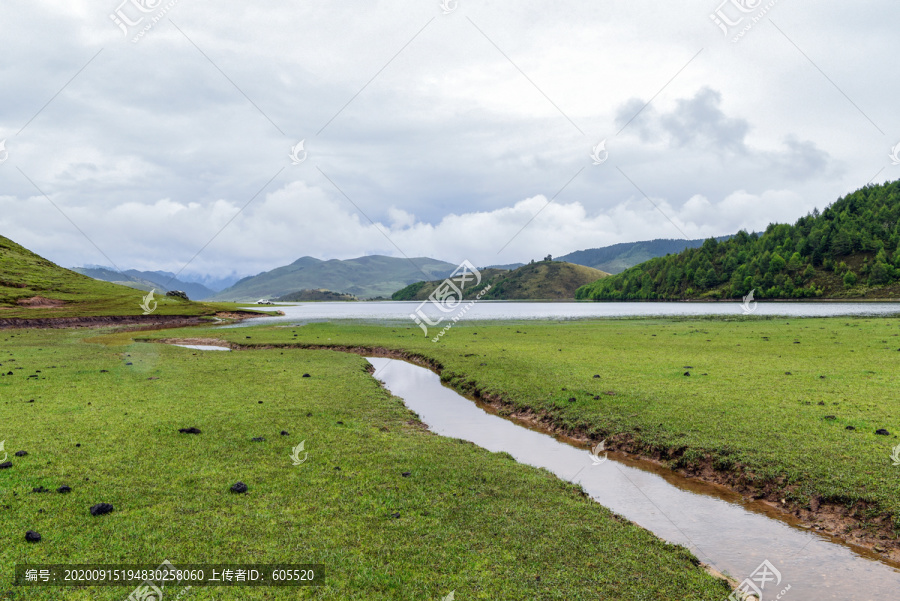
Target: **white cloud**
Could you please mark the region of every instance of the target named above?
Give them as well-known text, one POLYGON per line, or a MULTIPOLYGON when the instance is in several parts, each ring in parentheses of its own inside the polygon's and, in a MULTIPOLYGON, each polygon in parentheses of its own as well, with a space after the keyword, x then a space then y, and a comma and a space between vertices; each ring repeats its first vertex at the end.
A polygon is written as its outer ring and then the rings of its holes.
POLYGON ((795 3, 779 3, 770 16, 839 87, 838 91, 777 29, 762 21, 738 44, 729 43, 707 17, 718 5, 554 3, 461 2, 453 15, 441 15, 439 4, 378 0, 303 5, 262 0, 256 3, 179 1, 168 16, 190 39, 164 18, 137 44, 129 43, 108 17, 121 1, 8 0, 1 29, 7 58, 0 70, 0 139, 7 138, 11 158, 0 166, 0 232, 62 264, 101 263, 105 260, 18 170, 26 174, 121 267, 178 270, 277 174, 276 178, 188 268, 200 272, 250 274, 308 255, 345 258, 373 252, 400 254, 321 174, 326 173, 406 254, 501 264, 630 240, 720 235, 795 219, 866 183, 883 168, 878 180, 900 177, 900 167, 890 167, 886 154, 900 138, 900 118, 892 105, 900 84, 885 71, 884 60, 900 50, 891 20, 863 18, 896 10, 887 0, 877 0, 864 11, 835 0, 824 0, 814 11, 795 3), (606 137, 611 159, 600 167, 590 165, 590 148, 606 137), (304 138, 310 159, 300 167, 289 166, 288 150, 304 138), (498 256, 497 251, 540 210, 540 215, 498 256), (649 100, 653 101, 618 135, 620 128, 649 100), (851 47, 833 44, 834 39, 863 40, 851 47), (73 80, 73 76, 102 48, 102 52, 73 80), (652 198, 657 210, 628 179, 652 198))

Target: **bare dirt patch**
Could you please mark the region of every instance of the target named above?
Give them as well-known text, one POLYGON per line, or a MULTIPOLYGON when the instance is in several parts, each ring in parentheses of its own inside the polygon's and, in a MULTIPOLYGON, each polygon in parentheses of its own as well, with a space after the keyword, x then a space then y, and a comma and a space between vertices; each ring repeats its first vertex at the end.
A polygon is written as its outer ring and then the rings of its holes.
POLYGON ((25 307, 38 308, 48 308, 61 307, 66 304, 64 301, 38 296, 17 300, 17 305, 25 307))

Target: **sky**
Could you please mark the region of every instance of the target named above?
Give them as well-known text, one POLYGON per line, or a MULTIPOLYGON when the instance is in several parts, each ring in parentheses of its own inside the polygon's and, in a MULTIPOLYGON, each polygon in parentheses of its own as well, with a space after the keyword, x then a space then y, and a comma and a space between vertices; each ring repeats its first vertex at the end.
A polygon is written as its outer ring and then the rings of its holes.
POLYGON ((347 259, 375 253, 487 265, 515 263, 618 243, 659 238, 701 238, 764 229, 771 222, 790 222, 865 185, 900 179, 900 130, 897 21, 900 7, 886 0, 856 2, 780 0, 692 0, 688 2, 533 0, 388 0, 313 2, 158 0, 4 0, 0 33, 0 233, 63 266, 102 265, 115 269, 166 270, 197 278, 253 275, 307 257, 347 259))

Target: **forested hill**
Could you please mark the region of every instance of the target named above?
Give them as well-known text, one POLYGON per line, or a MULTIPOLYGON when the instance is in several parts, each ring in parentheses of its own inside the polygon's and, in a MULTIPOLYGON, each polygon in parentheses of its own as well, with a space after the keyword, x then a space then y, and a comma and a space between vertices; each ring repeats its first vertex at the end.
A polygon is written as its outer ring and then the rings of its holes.
POLYGON ((614 276, 602 279, 579 289, 576 295, 579 299, 602 300, 661 300, 739 298, 755 289, 755 297, 772 299, 833 298, 900 298, 900 181, 886 184, 868 186, 840 199, 820 213, 818 209, 793 224, 771 224, 762 235, 741 232, 723 243, 710 238, 701 247, 650 260, 614 276))

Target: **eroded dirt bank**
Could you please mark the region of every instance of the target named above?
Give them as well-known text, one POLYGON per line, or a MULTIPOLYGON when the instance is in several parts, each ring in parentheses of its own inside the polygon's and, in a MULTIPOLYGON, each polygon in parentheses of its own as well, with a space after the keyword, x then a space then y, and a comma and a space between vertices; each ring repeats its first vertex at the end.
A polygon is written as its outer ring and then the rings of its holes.
POLYGON ((242 312, 225 312, 204 316, 152 315, 78 317, 42 318, 31 319, 19 318, 0 319, 0 330, 7 329, 46 329, 69 328, 84 328, 104 326, 135 326, 132 331, 165 327, 179 327, 209 324, 212 317, 237 321, 262 316, 256 313, 242 312))

